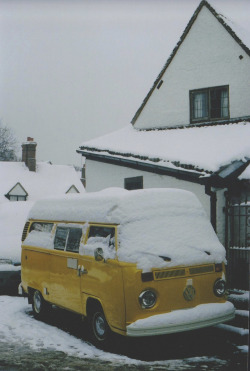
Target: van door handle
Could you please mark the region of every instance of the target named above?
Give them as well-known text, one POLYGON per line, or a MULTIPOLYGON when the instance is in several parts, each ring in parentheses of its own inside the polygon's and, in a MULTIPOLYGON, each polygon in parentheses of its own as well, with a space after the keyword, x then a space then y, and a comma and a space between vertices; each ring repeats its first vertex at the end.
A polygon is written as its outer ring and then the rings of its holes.
POLYGON ((85 270, 83 264, 82 266, 78 265, 78 276, 80 276, 84 274, 87 274, 88 272, 89 271, 85 270))

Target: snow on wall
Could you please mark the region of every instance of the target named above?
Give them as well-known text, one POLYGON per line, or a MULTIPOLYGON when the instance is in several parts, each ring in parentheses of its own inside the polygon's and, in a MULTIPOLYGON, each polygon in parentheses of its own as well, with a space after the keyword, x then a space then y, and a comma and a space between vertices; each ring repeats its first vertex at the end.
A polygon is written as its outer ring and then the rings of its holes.
POLYGON ((177 53, 162 77, 163 83, 160 89, 155 89, 153 93, 142 111, 135 124, 135 128, 142 129, 156 127, 165 127, 183 125, 188 124, 190 120, 189 97, 189 91, 195 89, 226 85, 229 85, 230 117, 235 118, 242 117, 250 115, 250 76, 249 72, 250 66, 250 58, 240 46, 217 20, 205 6, 201 11, 177 53), (241 54, 243 59, 238 59, 241 54))
POLYGON ((178 265, 192 265, 210 263, 219 263, 225 259, 225 251, 214 232, 205 212, 200 203, 193 193, 177 189, 148 189, 131 191, 115 188, 111 188, 99 192, 87 193, 80 196, 66 196, 62 198, 53 198, 45 200, 39 200, 30 211, 29 218, 33 219, 92 222, 118 224, 119 247, 118 252, 118 258, 123 261, 137 263, 138 268, 148 272, 153 267, 157 268, 172 267, 178 265), (160 256, 168 257, 170 261, 165 261, 160 256))

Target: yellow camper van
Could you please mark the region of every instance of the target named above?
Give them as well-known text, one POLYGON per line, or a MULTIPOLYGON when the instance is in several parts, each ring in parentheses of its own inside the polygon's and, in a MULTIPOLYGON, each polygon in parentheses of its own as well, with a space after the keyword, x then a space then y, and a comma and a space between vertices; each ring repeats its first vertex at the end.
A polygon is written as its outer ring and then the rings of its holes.
POLYGON ((31 212, 23 230, 21 282, 22 289, 32 305, 35 317, 42 317, 52 304, 80 314, 87 318, 94 342, 106 343, 112 331, 127 336, 139 337, 173 333, 206 327, 230 320, 234 317, 234 306, 226 300, 225 251, 214 232, 203 209, 195 196, 189 192, 173 189, 154 189, 131 191, 119 189, 108 189, 104 191, 37 201, 31 212))

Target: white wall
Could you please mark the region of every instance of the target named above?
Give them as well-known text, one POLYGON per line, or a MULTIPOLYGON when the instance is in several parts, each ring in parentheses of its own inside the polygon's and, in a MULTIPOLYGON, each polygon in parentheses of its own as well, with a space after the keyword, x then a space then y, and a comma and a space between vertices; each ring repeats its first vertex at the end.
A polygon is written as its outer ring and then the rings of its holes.
MULTIPOLYGON (((175 188, 184 189, 195 193, 202 204, 210 221, 210 197, 205 194, 205 186, 199 184, 177 179, 173 177, 151 173, 143 171, 131 169, 126 167, 113 165, 90 160, 86 160, 86 191, 91 192, 98 191, 110 187, 119 187, 124 188, 124 178, 140 176, 143 176, 143 188, 175 188)), ((225 199, 224 195, 225 189, 211 189, 216 192, 217 200, 216 208, 217 216, 216 225, 218 237, 223 244, 225 243, 225 215, 223 210, 225 205, 225 199)))
POLYGON ((229 94, 230 118, 236 118, 250 115, 250 58, 240 46, 210 12, 206 7, 203 7, 200 13, 177 53, 165 72, 162 78, 164 82, 159 90, 155 89, 146 105, 135 123, 135 127, 141 129, 155 127, 167 127, 172 126, 185 125, 190 122, 189 95, 189 90, 225 85, 229 85, 229 94), (238 59, 241 54, 244 59, 238 59))
POLYGON ((210 197, 205 194, 205 187, 201 185, 181 180, 168 176, 156 174, 138 170, 131 169, 126 167, 113 165, 90 160, 86 160, 86 191, 89 192, 98 191, 105 188, 112 187, 119 187, 124 188, 124 178, 140 176, 143 176, 143 188, 176 188, 188 190, 196 194, 206 211, 210 219, 210 197))

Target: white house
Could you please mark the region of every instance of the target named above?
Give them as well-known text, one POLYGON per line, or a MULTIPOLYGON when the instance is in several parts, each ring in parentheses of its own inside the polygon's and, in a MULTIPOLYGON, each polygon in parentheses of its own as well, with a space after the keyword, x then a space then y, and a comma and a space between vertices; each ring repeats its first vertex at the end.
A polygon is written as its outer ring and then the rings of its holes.
POLYGON ((228 248, 229 261, 237 251, 237 258, 241 263, 241 280, 235 270, 232 285, 245 287, 249 273, 248 269, 250 241, 250 164, 250 96, 250 23, 238 25, 213 7, 206 1, 202 1, 194 13, 176 46, 133 119, 131 124, 120 130, 99 138, 83 143, 78 151, 86 160, 86 191, 93 191, 112 186, 117 186, 129 189, 156 187, 172 187, 190 190, 197 195, 208 214, 221 242, 228 248))

